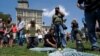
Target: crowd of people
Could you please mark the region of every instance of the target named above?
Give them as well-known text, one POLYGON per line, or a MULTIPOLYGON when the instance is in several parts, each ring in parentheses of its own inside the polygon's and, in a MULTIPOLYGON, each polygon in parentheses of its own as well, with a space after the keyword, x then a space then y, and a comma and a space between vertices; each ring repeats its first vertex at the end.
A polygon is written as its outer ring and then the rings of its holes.
POLYGON ((13 19, 9 18, 7 22, 5 23, 1 17, 0 20, 0 47, 3 47, 4 44, 7 48, 8 43, 10 47, 12 46, 14 41, 15 41, 17 33, 17 29, 16 24, 11 24, 11 20, 13 19))
POLYGON ((97 40, 98 39, 96 35, 96 31, 100 32, 99 31, 100 29, 99 29, 100 27, 96 28, 96 22, 97 20, 99 24, 100 22, 100 6, 98 2, 100 2, 100 1, 96 0, 85 0, 87 1, 83 0, 78 0, 77 5, 77 7, 83 10, 84 10, 85 17, 84 20, 82 20, 84 27, 83 31, 82 33, 79 29, 79 25, 77 21, 77 20, 74 19, 71 23, 71 27, 72 29, 70 35, 68 32, 67 34, 64 32, 67 28, 65 24, 64 24, 66 20, 65 18, 64 20, 64 14, 61 12, 59 7, 56 7, 55 9, 55 13, 52 17, 52 21, 51 28, 47 31, 41 31, 41 29, 36 30, 36 28, 35 24, 36 24, 35 20, 32 20, 28 23, 30 24, 26 26, 28 28, 25 28, 25 22, 23 21, 21 17, 17 17, 18 19, 18 24, 11 24, 11 20, 8 20, 7 24, 2 21, 2 19, 0 19, 0 47, 7 46, 5 47, 9 46, 12 47, 13 45, 17 43, 19 46, 23 46, 23 44, 25 41, 26 38, 27 48, 32 48, 37 47, 39 43, 43 41, 44 45, 42 46, 46 47, 61 48, 66 48, 67 40, 68 42, 70 38, 73 42, 74 39, 76 43, 76 49, 80 51, 81 49, 81 52, 84 48, 82 41, 84 39, 80 38, 83 36, 86 37, 86 40, 90 40, 91 45, 91 49, 94 50, 99 50, 100 52, 100 48, 98 43, 97 40), (93 7, 94 6, 96 7, 93 7))

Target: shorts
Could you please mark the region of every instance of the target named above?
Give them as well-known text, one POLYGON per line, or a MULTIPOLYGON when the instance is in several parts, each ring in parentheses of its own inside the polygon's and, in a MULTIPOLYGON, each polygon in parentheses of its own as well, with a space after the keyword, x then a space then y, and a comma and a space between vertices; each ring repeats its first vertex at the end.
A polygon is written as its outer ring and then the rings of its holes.
POLYGON ((13 39, 13 35, 8 33, 7 35, 6 33, 7 38, 12 39, 13 39))
POLYGON ((5 35, 3 39, 4 40, 4 44, 8 44, 9 40, 5 35))

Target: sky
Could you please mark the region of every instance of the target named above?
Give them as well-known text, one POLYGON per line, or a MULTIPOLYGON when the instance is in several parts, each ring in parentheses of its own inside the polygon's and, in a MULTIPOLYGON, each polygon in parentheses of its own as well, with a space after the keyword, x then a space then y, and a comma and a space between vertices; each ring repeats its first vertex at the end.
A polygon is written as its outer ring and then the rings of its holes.
MULTIPOLYGON (((75 17, 76 19, 77 20, 79 24, 79 26, 80 30, 83 26, 82 21, 83 16, 84 18, 84 12, 78 8, 77 9, 76 3, 77 5, 77 0, 28 0, 29 2, 29 8, 33 9, 37 9, 45 11, 43 13, 43 22, 45 22, 45 25, 50 25, 52 20, 52 16, 54 13, 54 8, 57 6, 59 6, 61 11, 65 14, 65 19, 67 19, 67 22, 66 20, 65 24, 68 28, 67 31, 70 32, 71 30, 71 22, 75 17)), ((2 12, 6 14, 10 14, 13 19, 13 22, 16 22, 16 12, 15 8, 16 8, 18 4, 17 1, 19 0, 0 0, 0 12, 2 12)))

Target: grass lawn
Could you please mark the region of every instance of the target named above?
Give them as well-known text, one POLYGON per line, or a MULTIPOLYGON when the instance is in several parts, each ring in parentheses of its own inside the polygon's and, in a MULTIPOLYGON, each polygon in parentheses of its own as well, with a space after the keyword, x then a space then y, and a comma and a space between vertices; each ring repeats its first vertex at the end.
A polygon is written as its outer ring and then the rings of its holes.
POLYGON ((0 56, 47 56, 45 52, 37 52, 29 51, 28 48, 27 50, 25 46, 21 47, 17 46, 13 47, 5 47, 1 49, 0 50, 0 56))
MULTIPOLYGON (((20 47, 16 45, 17 46, 11 47, 13 48, 9 47, 6 47, 0 48, 0 56, 47 56, 47 53, 45 52, 38 52, 28 51, 30 50, 26 49, 26 45, 25 45, 22 47, 20 47)), ((85 52, 90 53, 91 53, 95 54, 100 55, 100 52, 94 51, 90 51, 89 48, 90 50, 90 46, 89 42, 85 42, 84 45, 86 49, 85 52)), ((67 44, 67 47, 74 48, 75 48, 75 44, 69 41, 67 44)), ((43 44, 38 45, 41 46, 43 44)), ((99 43, 100 45, 100 40, 99 43)))
MULTIPOLYGON (((91 49, 91 46, 89 42, 83 42, 85 50, 83 51, 87 53, 97 54, 95 55, 100 55, 100 52, 98 51, 91 51, 90 47, 91 49)), ((69 42, 68 41, 67 47, 74 48, 75 48, 75 43, 69 42)), ((99 41, 99 46, 100 44, 100 39, 99 41)))

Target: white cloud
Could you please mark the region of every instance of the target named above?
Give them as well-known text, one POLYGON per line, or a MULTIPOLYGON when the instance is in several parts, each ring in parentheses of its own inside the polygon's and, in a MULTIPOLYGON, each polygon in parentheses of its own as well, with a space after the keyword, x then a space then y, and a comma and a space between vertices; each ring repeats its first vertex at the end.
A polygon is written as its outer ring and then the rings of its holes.
MULTIPOLYGON (((43 16, 49 17, 53 17, 52 16, 55 12, 55 8, 51 10, 51 11, 45 8, 43 9, 44 13, 43 11, 43 16)), ((66 17, 67 16, 70 14, 67 12, 66 11, 66 10, 63 6, 59 5, 60 11, 64 13, 66 17)))
POLYGON ((47 9, 43 9, 44 12, 43 13, 44 16, 51 17, 55 12, 55 10, 54 9, 50 11, 47 9))

